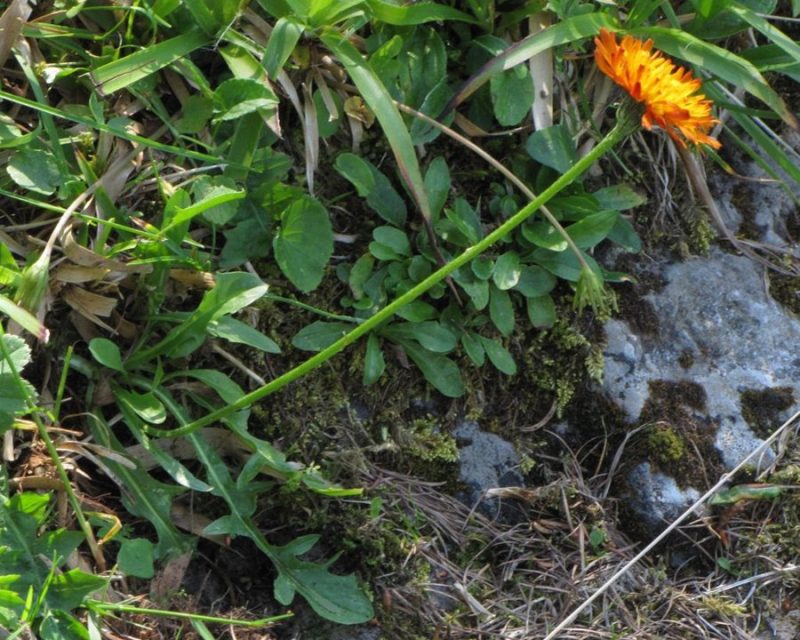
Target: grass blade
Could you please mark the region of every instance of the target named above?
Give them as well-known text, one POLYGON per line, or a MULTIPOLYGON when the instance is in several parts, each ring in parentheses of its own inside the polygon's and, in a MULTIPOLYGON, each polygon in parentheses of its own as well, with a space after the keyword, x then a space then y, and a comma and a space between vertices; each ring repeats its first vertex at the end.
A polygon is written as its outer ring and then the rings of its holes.
POLYGON ((156 72, 183 57, 188 56, 191 52, 209 44, 209 38, 202 31, 195 29, 139 51, 135 53, 102 66, 89 73, 95 88, 101 96, 107 96, 128 86, 156 72))
POLYGON ((358 51, 343 35, 335 31, 328 31, 322 34, 321 39, 336 55, 344 65, 366 103, 375 114, 392 149, 400 171, 420 210, 427 223, 432 219, 431 210, 416 154, 408 128, 384 85, 358 51))
POLYGON ((493 76, 530 59, 540 53, 557 46, 577 41, 597 34, 602 27, 613 29, 615 24, 612 18, 603 13, 597 12, 570 18, 543 30, 516 43, 482 66, 459 90, 444 110, 443 115, 456 108, 493 76))

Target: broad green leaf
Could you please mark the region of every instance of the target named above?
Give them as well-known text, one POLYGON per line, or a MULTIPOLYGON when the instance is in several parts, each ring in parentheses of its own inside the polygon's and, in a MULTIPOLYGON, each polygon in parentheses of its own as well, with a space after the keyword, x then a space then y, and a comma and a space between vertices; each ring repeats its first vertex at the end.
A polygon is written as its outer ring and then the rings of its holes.
POLYGON ((485 280, 476 279, 471 270, 461 269, 453 273, 453 278, 464 290, 469 296, 476 310, 480 311, 486 307, 489 303, 489 282, 485 280))
POLYGON ((161 424, 165 422, 167 417, 166 410, 162 402, 151 392, 139 393, 119 388, 115 388, 115 395, 117 399, 125 402, 135 414, 145 422, 149 424, 161 424))
POLYGON ((501 290, 505 290, 510 289, 517 285, 520 279, 522 271, 519 255, 513 251, 508 251, 497 258, 492 275, 492 279, 496 287, 501 290))
POLYGON ((765 19, 747 7, 737 2, 725 2, 728 11, 734 14, 751 26, 760 32, 772 42, 792 57, 795 62, 800 62, 800 45, 782 31, 774 26, 765 19))
POLYGON ((69 611, 80 607, 88 596, 108 585, 108 579, 83 572, 78 569, 74 569, 58 574, 53 579, 47 594, 48 604, 54 609, 69 611))
POLYGON ((643 195, 637 192, 627 185, 621 184, 606 187, 592 193, 592 197, 596 200, 598 206, 598 210, 611 210, 622 211, 639 206, 647 202, 647 198, 643 195))
POLYGON ((188 97, 183 105, 182 115, 175 123, 175 127, 180 133, 189 134, 197 134, 205 128, 212 116, 214 107, 212 100, 202 95, 196 94, 188 97))
POLYGON ((505 347, 495 340, 481 336, 481 342, 486 354, 491 362, 498 370, 507 375, 515 375, 517 372, 517 368, 511 353, 505 347))
POLYGON ((153 544, 148 540, 143 538, 127 539, 122 542, 117 558, 118 568, 126 575, 145 579, 149 579, 154 576, 153 553, 153 544))
POLYGON ((542 221, 534 221, 532 222, 525 222, 521 227, 521 232, 524 238, 535 245, 542 248, 557 252, 563 252, 568 248, 568 244, 560 232, 552 225, 548 222, 542 221))
POLYGON ((20 373, 31 362, 31 349, 23 339, 18 336, 11 334, 3 334, 0 338, 3 343, 3 351, 0 351, 0 374, 5 374, 20 373))
POLYGON ((219 122, 238 119, 247 114, 264 109, 272 110, 278 106, 278 98, 270 88, 258 80, 247 78, 232 78, 223 82, 214 93, 216 115, 214 120, 219 122))
POLYGON ((237 201, 244 199, 247 195, 245 191, 237 188, 233 180, 224 176, 202 176, 192 184, 192 196, 195 201, 193 205, 178 210, 171 224, 174 225, 201 214, 207 221, 217 225, 223 225, 232 220, 238 211, 239 206, 237 201))
POLYGON ((504 336, 508 336, 513 332, 515 324, 515 317, 513 304, 510 296, 508 292, 491 286, 489 305, 489 312, 491 320, 500 333, 504 336))
POLYGON ((556 319, 556 310, 554 301, 550 295, 545 295, 540 297, 527 299, 527 313, 532 326, 543 329, 552 327, 556 319))
POLYGON ((423 348, 436 353, 448 353, 454 349, 457 343, 458 339, 454 333, 438 322, 428 321, 416 323, 398 323, 387 326, 381 330, 381 334, 402 344, 409 340, 416 340, 423 348))
POLYGON ((423 322, 437 317, 438 313, 437 309, 428 303, 420 300, 415 300, 401 308, 396 315, 399 317, 414 323, 423 322))
POLYGON ((21 188, 45 195, 51 195, 57 190, 62 181, 58 166, 53 155, 48 151, 24 148, 14 153, 7 165, 6 170, 11 179, 21 188))
POLYGON ((124 372, 124 368, 121 353, 118 346, 110 340, 105 338, 93 338, 89 344, 89 351, 97 362, 106 367, 120 372, 124 372))
POLYGON ((132 54, 101 66, 89 74, 95 88, 101 96, 106 96, 129 86, 141 80, 167 66, 187 56, 192 52, 209 44, 210 38, 200 30, 194 29, 173 38, 142 49, 132 54))
MULTIPOLYGON (((573 252, 569 251, 555 252, 544 249, 537 249, 530 254, 530 258, 539 265, 557 277, 576 283, 580 276, 581 270, 581 265, 578 259, 573 252)), ((582 256, 589 266, 597 273, 601 273, 600 267, 592 257, 583 251, 582 256)))
POLYGON ((292 340, 292 345, 299 349, 307 351, 320 351, 329 346, 341 338, 354 328, 354 325, 341 322, 332 322, 319 320, 303 328, 296 334, 292 340))
POLYGON ((386 221, 398 227, 404 227, 407 213, 405 203, 400 195, 396 191, 387 177, 370 162, 360 156, 350 153, 342 153, 336 158, 335 167, 338 172, 355 186, 360 196, 367 198, 367 204, 386 221))
POLYGON ((392 226, 381 226, 374 229, 372 234, 374 239, 381 244, 388 247, 397 254, 401 256, 409 256, 411 252, 411 248, 409 240, 405 232, 392 226))
POLYGON ((526 149, 529 155, 539 163, 552 168, 563 174, 577 162, 577 151, 573 140, 565 125, 554 125, 549 127, 535 131, 528 139, 526 143, 526 149))
POLYGON ((414 362, 428 382, 441 393, 448 397, 456 398, 464 394, 465 388, 458 366, 445 356, 428 351, 413 341, 404 341, 402 345, 405 352, 414 362))
POLYGON ((520 279, 514 289, 518 291, 527 298, 532 298, 541 296, 548 293, 555 287, 556 279, 551 273, 536 265, 524 265, 521 270, 520 279))
POLYGON ((375 383, 381 376, 385 369, 385 363, 379 339, 374 335, 369 335, 366 348, 364 360, 364 368, 362 382, 365 386, 375 383))
POLYGON ((336 170, 356 187, 359 196, 366 198, 375 190, 375 182, 370 164, 360 156, 349 152, 345 152, 338 155, 334 164, 336 170))
POLYGON ((278 19, 270 33, 269 38, 262 62, 270 78, 275 80, 297 44, 304 30, 303 24, 289 16, 278 19))
POLYGON ((440 156, 438 156, 431 161, 425 174, 424 181, 425 189, 427 193, 431 208, 431 212, 434 218, 437 216, 444 206, 448 199, 451 185, 451 180, 449 168, 445 159, 440 156))
POLYGON ((462 233, 470 245, 477 243, 483 236, 483 231, 478 214, 469 204, 464 198, 457 198, 454 204, 454 207, 445 209, 445 214, 448 220, 455 226, 458 231, 462 233))
POLYGON ((276 354, 281 352, 280 348, 277 343, 253 327, 230 316, 224 316, 209 323, 207 330, 210 335, 226 340, 233 343, 244 344, 268 353, 276 354))
POLYGON ((518 125, 531 110, 534 99, 534 86, 526 65, 521 64, 491 77, 490 84, 492 102, 495 116, 500 125, 508 127, 518 125))
POLYGON ((566 227, 567 232, 578 247, 584 249, 593 247, 607 237, 621 215, 616 211, 604 211, 586 217, 566 227))
POLYGON ((642 245, 640 237, 629 220, 622 216, 620 216, 615 223, 611 231, 608 235, 608 238, 628 251, 635 253, 641 251, 642 245))
POLYGON ((477 333, 467 331, 462 334, 461 339, 461 343, 465 351, 474 364, 479 367, 483 366, 486 355, 481 338, 477 333))
POLYGON ((320 202, 309 196, 304 196, 296 201, 283 212, 280 219, 280 227, 273 241, 273 248, 276 260, 282 271, 297 288, 306 293, 315 289, 321 281, 328 262, 333 252, 333 233, 328 212, 320 202))

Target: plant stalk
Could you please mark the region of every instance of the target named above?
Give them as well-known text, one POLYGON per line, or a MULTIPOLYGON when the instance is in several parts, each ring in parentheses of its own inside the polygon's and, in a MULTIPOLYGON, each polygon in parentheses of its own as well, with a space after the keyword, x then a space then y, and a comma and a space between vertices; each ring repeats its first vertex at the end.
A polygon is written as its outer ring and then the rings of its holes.
POLYGON ((433 286, 478 256, 506 236, 555 196, 579 177, 595 162, 631 132, 630 119, 619 114, 616 125, 587 155, 580 159, 537 197, 476 244, 470 247, 341 338, 304 362, 263 386, 243 396, 237 401, 215 411, 184 426, 169 430, 164 430, 148 427, 148 432, 163 437, 181 437, 248 407, 315 369, 391 317, 404 306, 413 301, 433 286))

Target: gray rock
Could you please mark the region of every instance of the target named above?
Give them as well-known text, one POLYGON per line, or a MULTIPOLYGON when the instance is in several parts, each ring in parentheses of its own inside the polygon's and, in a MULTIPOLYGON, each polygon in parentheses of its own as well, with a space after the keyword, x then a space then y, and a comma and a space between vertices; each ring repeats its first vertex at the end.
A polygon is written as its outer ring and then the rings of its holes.
MULTIPOLYGON (((752 260, 713 249, 709 256, 667 266, 663 270, 665 287, 644 297, 642 304, 649 304, 658 323, 656 331, 635 333, 626 321, 612 320, 606 324, 607 343, 603 390, 622 409, 633 424, 642 424, 641 414, 657 383, 686 383, 702 388, 704 399, 693 405, 680 397, 675 398, 700 431, 710 437, 724 467, 731 469, 763 442, 751 429, 743 416, 742 393, 746 391, 758 393, 786 387, 795 403, 785 411, 775 413, 775 423, 759 425, 772 430, 796 408, 800 395, 800 321, 768 296, 762 266, 752 260)), ((677 515, 698 495, 693 489, 680 490, 672 478, 657 472, 646 462, 635 467, 628 480, 631 491, 630 502, 636 512, 651 526, 677 515)), ((753 464, 758 468, 774 460, 774 452, 768 451, 753 464)), ((687 478, 681 477, 680 485, 685 486, 687 478)))
POLYGON ((521 511, 516 505, 501 502, 498 498, 485 498, 486 489, 514 486, 522 486, 524 479, 519 470, 519 456, 512 445, 495 434, 483 432, 475 422, 463 421, 452 431, 459 446, 459 481, 469 489, 458 497, 471 508, 477 504, 480 511, 490 518, 497 518, 507 521, 513 521, 521 515, 521 511))
POLYGON ((800 355, 794 349, 800 342, 800 323, 767 295, 760 265, 747 258, 728 254, 715 249, 708 258, 698 258, 669 266, 664 273, 667 284, 662 290, 645 297, 659 319, 658 336, 637 336, 624 321, 612 320, 607 323, 606 365, 603 385, 606 392, 624 410, 631 421, 637 422, 654 381, 690 381, 702 385, 706 396, 705 418, 717 424, 716 446, 726 466, 733 467, 763 441, 755 436, 742 416, 741 393, 746 390, 763 390, 778 387, 792 387, 795 398, 800 398, 800 355))
POLYGON ((653 471, 649 462, 643 462, 632 469, 627 478, 629 492, 627 498, 632 509, 643 517, 645 526, 652 530, 658 530, 670 523, 696 501, 701 494, 694 488, 680 489, 674 479, 659 472, 653 471))

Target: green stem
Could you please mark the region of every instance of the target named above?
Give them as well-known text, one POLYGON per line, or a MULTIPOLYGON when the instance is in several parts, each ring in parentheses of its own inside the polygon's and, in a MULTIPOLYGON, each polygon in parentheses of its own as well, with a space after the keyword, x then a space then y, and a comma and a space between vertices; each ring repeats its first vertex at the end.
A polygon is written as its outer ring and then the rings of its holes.
POLYGON ((316 368, 394 315, 398 311, 459 268, 465 265, 507 235, 586 171, 589 167, 626 136, 630 131, 630 124, 625 117, 620 117, 615 127, 589 152, 532 201, 476 244, 470 247, 341 338, 304 362, 263 386, 243 396, 237 401, 213 412, 186 425, 172 430, 161 430, 150 427, 147 431, 165 437, 179 437, 193 432, 248 407, 316 368))

